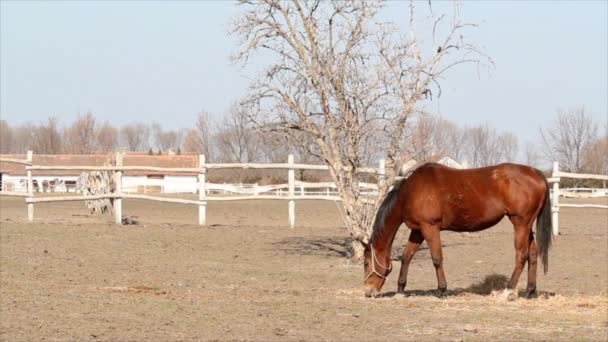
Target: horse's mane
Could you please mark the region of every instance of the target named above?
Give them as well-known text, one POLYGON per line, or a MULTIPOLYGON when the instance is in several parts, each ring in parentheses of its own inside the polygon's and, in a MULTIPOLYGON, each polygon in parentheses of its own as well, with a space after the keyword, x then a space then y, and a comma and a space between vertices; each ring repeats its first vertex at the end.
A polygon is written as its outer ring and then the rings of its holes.
MULTIPOLYGON (((384 224, 386 217, 392 210, 396 202, 402 181, 406 178, 401 177, 393 183, 392 187, 389 191, 385 196, 376 214, 375 220, 374 222, 372 235, 369 242, 373 242, 377 237, 383 233, 384 229, 384 224)), ((411 174, 411 172, 407 175, 411 174)))
MULTIPOLYGON (((426 165, 432 164, 433 163, 419 162, 405 171, 401 170, 399 171, 399 175, 396 179, 391 188, 385 196, 377 212, 374 222, 372 234, 369 242, 372 242, 383 233, 385 227, 384 223, 387 216, 392 210, 396 202, 402 182, 408 178, 420 168, 426 165)), ((435 165, 443 166, 440 163, 435 165)))

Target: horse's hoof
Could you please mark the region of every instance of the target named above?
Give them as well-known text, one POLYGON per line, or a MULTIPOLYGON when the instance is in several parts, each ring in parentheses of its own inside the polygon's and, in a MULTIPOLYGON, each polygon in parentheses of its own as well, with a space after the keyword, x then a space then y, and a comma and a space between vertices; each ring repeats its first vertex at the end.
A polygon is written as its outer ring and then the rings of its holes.
POLYGON ((536 290, 527 290, 523 295, 524 298, 529 299, 533 299, 538 297, 536 290))

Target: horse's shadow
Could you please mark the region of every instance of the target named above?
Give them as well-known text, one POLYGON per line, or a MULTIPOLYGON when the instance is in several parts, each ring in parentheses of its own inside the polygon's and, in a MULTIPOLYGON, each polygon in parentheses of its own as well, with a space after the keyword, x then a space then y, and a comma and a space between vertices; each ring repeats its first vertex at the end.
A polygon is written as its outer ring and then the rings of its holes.
POLYGON ((283 252, 288 254, 305 255, 313 255, 329 257, 338 257, 342 258, 346 257, 350 257, 350 252, 349 247, 350 239, 342 237, 321 237, 315 238, 291 237, 272 244, 283 252))
MULTIPOLYGON (((273 243, 279 250, 287 254, 304 255, 313 255, 329 257, 351 258, 351 253, 350 244, 353 238, 345 237, 290 237, 273 243)), ((394 247, 391 252, 391 259, 399 262, 402 258, 402 251, 404 246, 399 247, 394 247)), ((428 247, 424 244, 420 247, 419 254, 428 253, 428 247)), ((444 248, 460 245, 458 244, 443 245, 444 248)))
MULTIPOLYGON (((484 279, 465 288, 459 288, 446 290, 440 297, 452 297, 470 294, 485 296, 491 295, 495 291, 500 291, 505 289, 508 283, 509 279, 507 276, 500 274, 493 273, 484 277, 484 279)), ((404 295, 405 297, 414 296, 439 296, 438 290, 433 289, 434 290, 406 290, 403 292, 399 293, 395 291, 384 292, 382 297, 394 297, 398 295, 404 295)), ((536 293, 535 297, 541 296, 544 297, 554 296, 556 294, 552 292, 541 291, 536 293)), ((521 298, 524 295, 525 291, 519 291, 518 294, 521 298)))

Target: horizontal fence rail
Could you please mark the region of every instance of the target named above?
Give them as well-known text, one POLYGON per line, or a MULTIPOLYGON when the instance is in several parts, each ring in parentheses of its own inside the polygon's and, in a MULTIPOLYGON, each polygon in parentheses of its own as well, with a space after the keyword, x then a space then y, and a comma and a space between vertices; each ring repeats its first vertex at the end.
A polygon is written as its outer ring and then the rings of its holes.
POLYGON ((32 165, 31 161, 25 160, 16 159, 10 158, 6 158, 0 157, 0 162, 4 162, 11 163, 27 165, 32 165))
MULTIPOLYGON (((35 203, 43 203, 73 201, 87 201, 107 199, 112 199, 115 219, 116 224, 122 224, 122 199, 134 199, 199 206, 199 224, 206 225, 206 205, 210 201, 284 200, 288 201, 288 223, 293 228, 295 224, 295 200, 318 200, 341 201, 340 197, 329 189, 338 189, 334 182, 321 182, 317 183, 296 181, 294 170, 301 170, 329 171, 330 167, 326 165, 318 165, 298 164, 294 163, 293 155, 289 155, 287 163, 266 164, 258 163, 205 163, 205 155, 200 155, 198 167, 173 168, 169 167, 137 166, 125 166, 122 162, 122 154, 117 152, 114 159, 115 165, 100 166, 96 165, 33 165, 32 160, 33 153, 29 151, 26 160, 22 160, 10 158, 0 158, 0 161, 25 165, 27 176, 27 193, 22 193, 11 191, 1 191, 0 195, 25 197, 25 201, 28 207, 28 221, 33 222, 33 211, 35 203), (33 193, 34 183, 32 176, 32 171, 104 171, 113 172, 113 178, 116 186, 112 193, 89 196, 68 196, 34 197, 33 193), (197 174, 197 178, 192 193, 199 193, 198 200, 146 195, 131 193, 133 186, 127 187, 123 186, 123 173, 130 171, 138 171, 197 174), (282 169, 288 171, 288 183, 262 186, 255 184, 247 189, 230 184, 213 184, 206 181, 207 171, 214 169, 282 169), (228 193, 243 194, 238 196, 208 196, 215 191, 222 191, 228 193), (304 189, 316 189, 320 190, 313 193, 304 189)), ((377 168, 370 167, 358 168, 358 173, 377 174, 380 182, 385 173, 383 160, 377 168)), ((363 196, 377 196, 378 184, 360 183, 363 196)), ((150 184, 146 181, 144 189, 148 186, 163 189, 164 183, 150 184)), ((134 187, 136 193, 140 185, 136 183, 134 187)), ((373 202, 372 197, 363 201, 373 202)), ((351 167, 344 167, 343 170, 348 171, 351 167)))
MULTIPOLYGON (((243 163, 217 163, 213 164, 205 164, 203 168, 171 168, 144 166, 96 166, 90 165, 86 166, 58 165, 46 166, 26 164, 26 170, 71 170, 94 171, 151 171, 160 172, 183 173, 197 173, 209 169, 277 169, 300 170, 309 170, 328 171, 330 167, 323 165, 293 164, 265 164, 243 163)), ((358 169, 358 173, 380 174, 379 168, 364 167, 358 169)), ((352 168, 344 167, 343 170, 347 171, 352 168)))
POLYGON ((586 174, 580 174, 567 172, 563 172, 558 170, 558 171, 553 173, 553 177, 563 178, 582 179, 587 179, 604 180, 608 181, 608 176, 604 175, 586 174))
POLYGON ((4 191, 0 191, 0 195, 3 196, 21 197, 26 197, 30 196, 28 194, 23 192, 6 191, 2 190, 4 191))

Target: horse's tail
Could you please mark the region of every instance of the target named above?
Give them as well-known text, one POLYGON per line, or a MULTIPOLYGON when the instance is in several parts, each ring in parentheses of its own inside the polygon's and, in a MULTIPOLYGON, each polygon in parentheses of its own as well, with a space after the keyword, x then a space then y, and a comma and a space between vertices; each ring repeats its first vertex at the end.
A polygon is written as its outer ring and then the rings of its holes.
POLYGON ((552 219, 551 204, 549 184, 546 177, 539 171, 536 171, 543 177, 546 187, 545 196, 543 205, 537 217, 536 240, 539 256, 542 260, 544 273, 546 274, 548 270, 548 252, 551 244, 552 236, 552 219))

